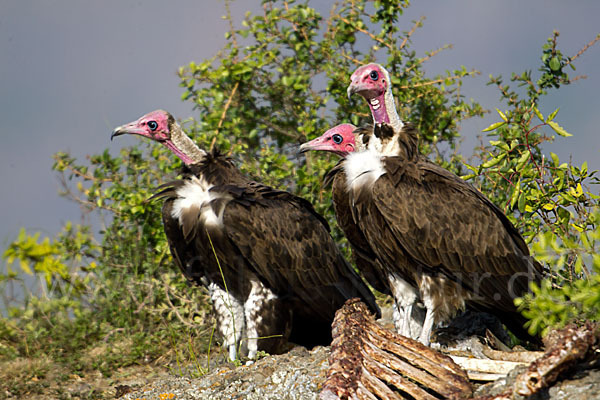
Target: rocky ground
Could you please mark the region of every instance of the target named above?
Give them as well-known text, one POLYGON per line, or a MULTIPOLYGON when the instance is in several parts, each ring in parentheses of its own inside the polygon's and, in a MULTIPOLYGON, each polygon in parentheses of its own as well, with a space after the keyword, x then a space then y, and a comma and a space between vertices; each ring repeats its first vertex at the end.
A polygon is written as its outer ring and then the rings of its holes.
MULTIPOLYGON (((132 391, 124 395, 122 399, 135 400, 139 399, 152 400, 175 399, 179 400, 214 399, 271 399, 275 400, 298 399, 317 399, 328 366, 327 359, 329 353, 328 348, 319 347, 310 351, 297 347, 283 355, 266 357, 249 366, 233 367, 229 365, 221 365, 202 378, 192 379, 170 376, 158 377, 140 385, 138 381, 124 382, 131 384, 132 391)), ((552 387, 541 392, 531 399, 577 400, 600 399, 600 369, 590 369, 580 368, 573 373, 565 377, 552 387)), ((513 384, 516 376, 521 371, 515 370, 508 377, 486 385, 479 385, 474 396, 494 395, 502 392, 513 384)))
MULTIPOLYGON (((0 399, 87 399, 162 400, 175 399, 180 400, 203 399, 316 399, 325 381, 330 347, 318 347, 309 351, 302 347, 295 347, 285 354, 265 357, 249 365, 236 365, 226 360, 224 353, 217 348, 211 354, 209 359, 206 354, 198 359, 165 365, 158 360, 151 363, 115 370, 109 378, 98 373, 81 376, 67 373, 54 366, 49 358, 32 360, 15 360, 0 365, 0 399)), ((567 373, 562 373, 555 384, 530 398, 538 400, 543 399, 569 400, 600 399, 600 364, 584 364, 567 373)), ((526 368, 520 367, 511 372, 507 377, 485 385, 476 383, 474 396, 494 396, 513 386, 516 376, 526 368)))
MULTIPOLYGON (((195 367, 189 367, 189 371, 180 371, 175 367, 170 369, 153 365, 130 367, 115 372, 114 377, 88 376, 83 378, 74 376, 67 377, 63 380, 58 379, 51 385, 40 379, 22 383, 32 386, 31 394, 14 397, 6 387, 0 391, 0 398, 9 399, 112 399, 116 398, 131 400, 143 399, 147 400, 246 399, 317 399, 328 365, 329 347, 319 347, 309 351, 301 347, 296 347, 286 354, 266 357, 249 366, 238 366, 215 359, 210 371, 205 375, 197 378, 189 378, 195 367)), ((580 366, 575 372, 561 378, 555 385, 532 398, 536 400, 546 399, 555 400, 583 400, 600 399, 600 368, 580 366)), ((521 371, 515 370, 508 377, 486 385, 479 385, 475 395, 494 395, 502 392, 514 382, 515 377, 521 371)), ((11 368, 20 368, 17 364, 11 368)))
POLYGON ((223 365, 214 369, 211 373, 197 379, 174 377, 158 379, 147 385, 140 387, 125 395, 122 399, 161 399, 257 399, 273 400, 286 399, 316 399, 328 368, 328 362, 329 348, 319 347, 309 351, 301 347, 296 347, 284 355, 266 357, 248 366, 233 367, 229 364, 223 365))

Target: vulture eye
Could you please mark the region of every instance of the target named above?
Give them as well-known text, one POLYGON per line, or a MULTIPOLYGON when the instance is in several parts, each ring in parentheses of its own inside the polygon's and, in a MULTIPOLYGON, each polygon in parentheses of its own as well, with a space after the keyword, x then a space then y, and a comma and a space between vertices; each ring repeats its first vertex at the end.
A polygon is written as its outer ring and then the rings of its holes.
POLYGON ((379 75, 377 71, 373 70, 374 71, 371 71, 369 75, 370 77, 373 81, 377 81, 379 79, 379 75))
POLYGON ((342 143, 343 139, 341 135, 337 134, 336 134, 332 136, 334 143, 338 144, 342 143))
POLYGON ((147 124, 151 131, 155 131, 158 127, 158 126, 157 122, 152 120, 153 121, 149 121, 147 124))

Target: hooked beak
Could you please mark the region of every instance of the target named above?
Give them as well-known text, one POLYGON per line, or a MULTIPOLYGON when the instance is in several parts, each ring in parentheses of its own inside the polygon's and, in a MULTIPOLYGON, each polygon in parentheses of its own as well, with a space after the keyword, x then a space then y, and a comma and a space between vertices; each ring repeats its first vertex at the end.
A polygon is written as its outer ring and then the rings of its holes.
MULTIPOLYGON (((324 151, 333 153, 342 157, 345 157, 350 151, 340 149, 332 146, 331 136, 323 134, 325 135, 316 138, 310 141, 303 144, 299 147, 299 153, 303 153, 309 151, 324 151)), ((352 144, 348 146, 353 147, 352 144)))
POLYGON ((114 129, 112 133, 110 138, 111 140, 112 141, 115 136, 119 136, 127 133, 123 128, 122 126, 114 129))
POLYGON ((311 146, 310 145, 312 141, 304 143, 303 144, 299 146, 298 153, 299 154, 305 153, 306 152, 312 150, 311 146))
POLYGON ((327 149, 328 150, 329 148, 320 136, 317 138, 312 140, 301 145, 300 146, 298 152, 299 154, 307 152, 313 150, 323 150, 327 149))
POLYGON ((383 95, 385 93, 379 88, 370 86, 363 81, 360 81, 358 77, 357 79, 351 82, 347 89, 348 98, 350 101, 351 95, 358 93, 360 95, 368 101, 373 98, 383 95))
POLYGON ((353 94, 357 92, 357 87, 354 82, 351 82, 347 89, 347 94, 349 102, 350 101, 353 94))
POLYGON ((137 128, 136 122, 132 122, 134 123, 129 123, 118 127, 114 129, 111 135, 111 141, 112 141, 114 137, 123 135, 128 134, 135 134, 142 135, 144 131, 138 127, 137 128))

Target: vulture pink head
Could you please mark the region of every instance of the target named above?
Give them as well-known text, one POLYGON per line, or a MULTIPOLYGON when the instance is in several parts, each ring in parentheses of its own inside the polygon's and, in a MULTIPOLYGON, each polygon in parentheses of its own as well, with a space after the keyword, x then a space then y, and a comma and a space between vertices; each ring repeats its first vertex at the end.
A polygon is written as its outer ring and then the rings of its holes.
POLYGON ((357 93, 366 99, 372 112, 373 118, 375 123, 391 123, 388 107, 390 108, 389 100, 386 96, 386 93, 391 100, 394 113, 395 107, 391 91, 391 85, 389 73, 379 64, 371 63, 360 67, 351 75, 351 82, 347 89, 348 97, 355 93, 357 93))
POLYGON ((158 142, 166 146, 186 164, 192 164, 200 161, 205 153, 196 146, 193 142, 181 129, 171 114, 163 110, 155 110, 141 117, 137 120, 118 127, 112 132, 111 139, 117 136, 128 134, 139 135, 158 142))
POLYGON ((167 111, 161 110, 156 110, 144 115, 137 120, 115 128, 111 135, 111 139, 116 136, 127 134, 134 134, 146 137, 159 142, 165 142, 171 138, 171 125, 174 121, 174 119, 167 111))
POLYGON ((356 151, 356 138, 355 134, 356 126, 349 124, 340 124, 328 130, 321 136, 303 144, 299 147, 301 153, 311 150, 318 151, 326 151, 334 153, 342 157, 346 157, 350 153, 356 151))

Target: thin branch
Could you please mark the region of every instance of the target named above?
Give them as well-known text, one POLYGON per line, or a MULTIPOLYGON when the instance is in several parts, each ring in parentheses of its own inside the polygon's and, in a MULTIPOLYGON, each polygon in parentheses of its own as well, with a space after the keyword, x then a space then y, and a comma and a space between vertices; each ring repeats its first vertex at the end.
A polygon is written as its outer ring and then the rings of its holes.
POLYGON ((364 63, 360 61, 359 60, 352 57, 348 55, 347 55, 345 51, 342 51, 340 54, 345 58, 351 61, 357 65, 361 65, 364 63))
POLYGON ((97 178, 91 175, 83 173, 72 166, 70 165, 65 165, 65 168, 70 171, 73 175, 83 178, 86 180, 92 181, 109 182, 113 182, 114 180, 110 178, 97 178))
POLYGON ((186 326, 191 327, 196 327, 195 325, 188 322, 182 317, 178 311, 177 307, 175 307, 171 301, 169 296, 170 290, 167 282, 164 282, 165 294, 166 294, 165 298, 167 302, 176 316, 180 321, 182 323, 186 326))
POLYGON ((454 75, 454 76, 447 77, 431 81, 429 81, 412 85, 399 86, 402 89, 414 88, 418 87, 429 86, 442 83, 448 79, 452 80, 456 80, 461 78, 462 77, 458 75, 454 75))
MULTIPOLYGON (((409 68, 405 69, 404 73, 406 74, 416 67, 422 64, 438 54, 442 51, 453 48, 453 45, 449 44, 441 47, 431 52, 424 57, 419 59, 412 65, 409 68)), ((478 72, 474 70, 470 73, 478 72)))
MULTIPOLYGON (((231 10, 230 6, 231 0, 225 0, 226 18, 228 20, 231 37, 232 42, 234 46, 235 49, 239 48, 237 41, 232 19, 231 10)), ((237 55, 234 59, 235 62, 237 62, 237 55)))
POLYGON ((325 34, 324 32, 324 37, 327 38, 331 39, 335 36, 334 32, 332 28, 332 23, 335 17, 336 19, 338 14, 336 11, 339 5, 338 1, 334 2, 330 10, 329 18, 327 20, 327 28, 325 34))
POLYGON ((370 38, 387 47, 391 50, 393 50, 390 44, 383 40, 383 39, 379 38, 367 30, 358 27, 352 24, 352 22, 347 19, 343 17, 340 17, 340 20, 348 24, 349 25, 353 26, 353 28, 362 33, 370 37, 370 38))
POLYGON ((587 79, 589 77, 586 75, 579 75, 569 80, 569 83, 573 83, 579 80, 583 79, 587 79))
POLYGON ((411 29, 406 35, 404 39, 400 45, 398 49, 399 50, 403 49, 407 44, 411 36, 415 33, 417 28, 419 28, 422 24, 422 23, 426 18, 425 16, 421 16, 421 18, 417 21, 416 21, 411 29))
POLYGON ((597 42, 600 40, 600 34, 598 34, 593 40, 588 43, 574 56, 570 58, 569 59, 565 65, 568 65, 573 61, 579 57, 592 46, 597 42))
POLYGON ((231 104, 233 98, 239 86, 239 81, 237 81, 226 103, 223 111, 216 129, 216 135, 218 135, 221 127, 223 123, 226 116, 227 111, 231 104))
POLYGON ((110 207, 103 205, 99 207, 97 203, 87 200, 85 200, 74 194, 69 187, 63 174, 60 178, 61 185, 64 191, 60 193, 68 198, 69 198, 82 206, 86 207, 88 210, 101 209, 109 211, 117 215, 121 215, 121 213, 118 209, 110 207))
POLYGON ((291 138, 295 140, 297 140, 302 136, 292 134, 287 131, 282 129, 269 121, 270 120, 264 119, 260 121, 271 129, 283 135, 291 138))

